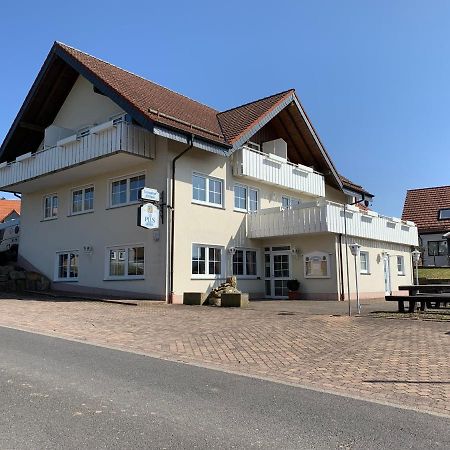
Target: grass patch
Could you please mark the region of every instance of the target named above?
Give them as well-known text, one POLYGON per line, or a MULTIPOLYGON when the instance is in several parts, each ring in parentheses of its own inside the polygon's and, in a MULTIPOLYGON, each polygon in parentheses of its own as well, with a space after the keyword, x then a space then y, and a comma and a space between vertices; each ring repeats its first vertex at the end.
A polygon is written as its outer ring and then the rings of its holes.
POLYGON ((450 267, 448 268, 419 268, 418 271, 419 278, 427 279, 431 280, 450 279, 450 267))

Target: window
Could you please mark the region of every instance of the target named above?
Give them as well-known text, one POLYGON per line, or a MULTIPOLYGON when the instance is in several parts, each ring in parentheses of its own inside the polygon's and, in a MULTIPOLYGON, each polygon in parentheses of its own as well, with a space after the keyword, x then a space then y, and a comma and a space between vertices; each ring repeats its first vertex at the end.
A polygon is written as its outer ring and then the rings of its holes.
POLYGON ((90 187, 80 188, 72 190, 71 207, 71 214, 77 214, 85 212, 93 211, 94 207, 94 186, 88 186, 90 187))
POLYGON ((240 276, 257 276, 257 252, 254 250, 241 249, 237 249, 234 254, 232 263, 233 267, 233 275, 240 276))
POLYGON ((404 257, 405 256, 397 256, 397 269, 398 275, 405 275, 404 257))
POLYGON ((368 274, 370 273, 369 258, 369 253, 364 251, 361 251, 360 254, 360 273, 363 274, 368 274))
POLYGON ((192 276, 201 278, 208 277, 215 278, 222 275, 222 247, 210 246, 194 244, 192 247, 192 276))
POLYGON ((134 203, 139 200, 139 195, 140 191, 145 185, 145 175, 141 174, 133 176, 112 181, 111 186, 110 206, 119 206, 134 203))
POLYGON ((57 217, 58 213, 58 196, 55 194, 51 194, 53 195, 48 195, 44 197, 43 204, 43 209, 44 209, 43 213, 44 220, 47 219, 52 219, 57 217))
POLYGON ((234 208, 239 211, 246 212, 256 212, 259 208, 259 190, 243 185, 237 184, 234 187, 234 208))
POLYGON ((304 268, 305 278, 330 278, 330 268, 329 255, 325 253, 318 252, 304 255, 304 268))
POLYGON ((55 280, 58 281, 66 280, 73 281, 77 281, 78 279, 79 255, 77 251, 73 251, 69 252, 62 252, 57 254, 57 263, 55 280))
POLYGON ((255 143, 250 141, 249 140, 246 144, 247 147, 253 150, 260 151, 260 144, 255 143))
POLYGON ((193 174, 192 180, 193 192, 193 202, 198 203, 206 204, 212 206, 223 206, 223 181, 220 179, 210 177, 198 174, 193 174))
POLYGON ((285 196, 282 196, 281 202, 282 204, 282 208, 291 208, 300 204, 300 200, 298 200, 298 199, 285 196))
POLYGON ((450 208, 444 208, 446 209, 441 209, 439 210, 439 214, 438 219, 441 220, 450 219, 450 208))
POLYGON ((108 265, 107 270, 107 279, 121 279, 125 278, 132 279, 143 279, 144 277, 145 256, 144 247, 142 246, 125 246, 121 247, 108 248, 107 252, 107 261, 108 265))
POLYGON ((428 256, 440 256, 447 255, 447 241, 443 240, 439 241, 428 241, 428 256))

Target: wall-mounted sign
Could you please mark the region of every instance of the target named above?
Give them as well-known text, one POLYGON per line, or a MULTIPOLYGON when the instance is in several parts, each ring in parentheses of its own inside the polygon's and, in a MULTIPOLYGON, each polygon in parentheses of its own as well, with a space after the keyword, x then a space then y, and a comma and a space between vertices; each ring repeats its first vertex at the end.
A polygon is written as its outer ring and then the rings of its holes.
POLYGON ((138 208, 138 226, 148 229, 155 229, 159 228, 159 224, 160 214, 159 208, 149 202, 138 208))
POLYGON ((141 189, 140 198, 143 200, 155 202, 159 202, 160 200, 160 195, 158 191, 156 189, 144 187, 145 188, 141 189))

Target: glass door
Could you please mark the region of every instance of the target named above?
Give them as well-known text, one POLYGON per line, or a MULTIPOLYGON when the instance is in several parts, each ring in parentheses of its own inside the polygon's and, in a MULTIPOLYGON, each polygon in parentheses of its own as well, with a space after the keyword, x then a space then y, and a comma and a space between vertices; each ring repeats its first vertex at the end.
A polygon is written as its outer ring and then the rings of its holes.
POLYGON ((267 298, 288 298, 288 292, 287 283, 290 278, 290 254, 289 247, 283 247, 283 250, 276 247, 272 247, 271 251, 265 253, 265 294, 267 298))

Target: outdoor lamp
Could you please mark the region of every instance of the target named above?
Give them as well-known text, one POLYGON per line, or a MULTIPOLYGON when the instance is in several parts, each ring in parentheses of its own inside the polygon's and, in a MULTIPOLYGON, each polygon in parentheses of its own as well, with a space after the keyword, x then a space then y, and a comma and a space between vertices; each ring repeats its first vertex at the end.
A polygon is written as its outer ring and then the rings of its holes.
POLYGON ((357 244, 358 243, 354 243, 350 245, 350 249, 353 256, 358 257, 360 255, 360 251, 361 245, 357 244))
POLYGON ((421 252, 419 250, 415 249, 411 254, 412 254, 413 260, 414 263, 418 263, 420 259, 421 255, 421 252))

